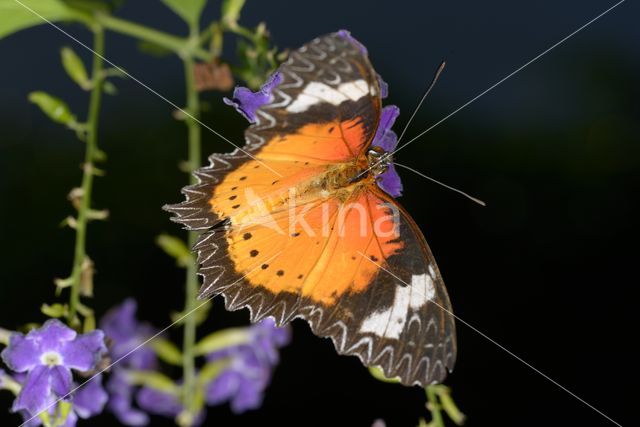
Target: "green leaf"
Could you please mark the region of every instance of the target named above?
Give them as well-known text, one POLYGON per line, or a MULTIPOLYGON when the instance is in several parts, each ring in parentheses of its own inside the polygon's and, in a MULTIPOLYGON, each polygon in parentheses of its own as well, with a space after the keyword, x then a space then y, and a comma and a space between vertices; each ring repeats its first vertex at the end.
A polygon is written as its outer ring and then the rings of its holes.
POLYGON ((437 395, 440 401, 440 405, 447 415, 455 424, 460 426, 464 424, 466 419, 465 414, 461 412, 455 403, 451 395, 451 389, 448 387, 440 384, 438 385, 430 385, 429 388, 433 389, 437 395))
POLYGON ((71 411, 72 407, 72 403, 61 399, 58 403, 58 414, 57 419, 55 425, 59 425, 61 426, 66 424, 67 418, 71 411))
POLYGON ((86 90, 91 89, 91 82, 84 64, 80 58, 70 47, 64 47, 61 51, 61 60, 64 68, 70 78, 82 88, 86 90))
POLYGON ((7 345, 9 344, 10 336, 12 333, 12 332, 3 328, 0 328, 0 344, 7 345))
POLYGON ((224 0, 222 4, 221 13, 223 21, 228 25, 232 25, 236 24, 240 16, 241 11, 245 3, 245 0, 224 0))
POLYGON ((208 317, 211 307, 211 299, 203 302, 198 305, 195 311, 183 312, 171 312, 171 320, 178 325, 182 324, 187 317, 194 317, 196 325, 201 325, 208 317))
POLYGON ((156 243, 165 253, 174 258, 179 266, 184 267, 188 266, 192 262, 193 262, 191 253, 184 241, 176 237, 166 234, 161 234, 156 239, 156 243))
POLYGON ((137 43, 138 49, 143 53, 156 57, 165 57, 173 54, 173 51, 154 43, 147 41, 143 40, 137 43))
POLYGON ((109 217, 109 210, 104 209, 102 210, 98 210, 91 209, 87 210, 87 219, 92 220, 101 220, 103 221, 108 219, 109 217))
POLYGON ((398 377, 390 378, 386 377, 383 372, 381 368, 377 366, 373 366, 369 368, 369 370, 370 374, 376 379, 383 382, 394 383, 400 383, 400 382, 398 377))
POLYGON ((221 360, 217 360, 215 361, 206 363, 198 373, 198 380, 199 384, 204 385, 209 383, 218 376, 229 363, 229 361, 221 360))
POLYGON ((45 315, 52 318, 59 318, 65 316, 67 312, 67 308, 66 305, 57 303, 52 305, 44 304, 41 307, 41 312, 45 315))
POLYGON ((96 323, 95 316, 91 315, 85 317, 83 325, 83 332, 86 333, 90 332, 96 329, 96 323))
POLYGON ((17 396, 22 389, 22 385, 15 380, 13 378, 2 371, 0 371, 0 390, 7 390, 11 392, 17 396))
POLYGON ((124 0, 119 1, 99 0, 63 0, 70 8, 86 12, 90 14, 93 14, 97 12, 105 13, 109 13, 114 11, 124 0))
POLYGON ((156 338, 149 343, 150 346, 154 351, 159 358, 165 362, 173 365, 180 366, 182 363, 182 354, 180 350, 171 342, 165 339, 161 338, 156 338))
POLYGON ((107 160, 107 153, 102 150, 98 148, 96 148, 93 155, 93 160, 96 162, 103 162, 107 160))
POLYGON ((191 25, 198 25, 202 11, 206 4, 206 0, 161 0, 164 4, 170 8, 186 22, 191 25))
POLYGON ((58 0, 20 0, 20 3, 14 0, 0 0, 0 39, 20 30, 46 23, 45 19, 51 21, 56 21, 74 18, 78 15, 63 2, 58 0))
POLYGON ((116 86, 112 83, 109 81, 104 81, 103 84, 103 92, 107 94, 113 96, 113 95, 117 95, 118 91, 116 86))
POLYGON ((146 386, 151 388, 157 390, 171 394, 176 395, 179 393, 179 388, 172 379, 156 371, 139 371, 131 370, 127 372, 128 380, 134 385, 146 386))
MULTIPOLYGON (((57 288, 61 289, 69 287, 73 284, 73 280, 72 277, 68 277, 63 279, 59 278, 54 279, 54 283, 57 288)), ((62 222, 65 223, 70 223, 69 219, 74 217, 69 217, 62 222)), ((75 217, 74 220, 75 222, 75 217)))
POLYGON ((209 334, 197 343, 194 349, 194 353, 197 355, 204 355, 231 346, 241 345, 247 343, 249 338, 249 332, 248 328, 229 328, 209 334))
POLYGON ((29 94, 29 100, 39 106, 42 111, 51 119, 56 122, 64 124, 73 129, 77 125, 76 116, 72 114, 65 102, 60 99, 41 91, 37 91, 29 94))

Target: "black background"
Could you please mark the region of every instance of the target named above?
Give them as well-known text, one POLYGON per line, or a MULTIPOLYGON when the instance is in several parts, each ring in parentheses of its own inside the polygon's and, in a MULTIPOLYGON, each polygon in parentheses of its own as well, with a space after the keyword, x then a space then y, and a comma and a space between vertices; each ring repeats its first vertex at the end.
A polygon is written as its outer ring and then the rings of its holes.
MULTIPOLYGON (((638 191, 640 187, 639 105, 640 35, 637 25, 639 4, 629 1, 450 118, 398 154, 399 161, 484 199, 489 206, 482 208, 407 171, 401 171, 406 190, 401 200, 424 232, 439 263, 458 316, 622 424, 631 425, 637 357, 631 350, 636 332, 637 243, 638 191)), ((252 0, 247 4, 241 21, 250 26, 266 20, 278 47, 296 47, 320 34, 346 27, 367 46, 373 63, 390 86, 390 98, 404 113, 395 129, 401 129, 441 59, 448 60, 444 74, 408 132, 409 137, 429 127, 612 5, 606 1, 528 2, 490 1, 419 2, 404 0, 389 2, 326 0, 316 2, 252 0)), ((81 117, 88 99, 64 74, 57 55, 64 44, 83 50, 50 26, 42 26, 0 40, 0 326, 10 328, 41 319, 39 304, 54 300, 52 279, 69 274, 74 233, 57 225, 72 212, 64 196, 79 183, 83 148, 70 132, 50 122, 25 98, 30 90, 42 89, 64 98, 81 117)), ((100 146, 108 152, 107 176, 97 181, 94 206, 111 210, 111 220, 90 226, 88 249, 97 266, 95 308, 100 314, 130 294, 140 301, 139 316, 161 326, 169 324, 168 313, 181 308, 183 273, 152 243, 159 232, 180 233, 160 206, 181 200, 179 190, 188 178, 175 167, 187 155, 183 124, 171 119, 172 108, 131 80, 116 82, 121 94, 105 99, 101 122, 100 146)), ((369 426, 375 418, 384 418, 390 426, 415 425, 424 414, 422 390, 376 382, 354 357, 337 357, 330 342, 316 338, 302 321, 294 321, 294 343, 285 349, 261 410, 233 418, 226 406, 210 409, 207 425, 250 424, 369 426)), ((471 329, 459 323, 459 356, 456 370, 447 380, 470 425, 610 425, 603 417, 471 329)), ((133 40, 110 33, 106 57, 179 105, 184 101, 182 69, 177 58, 153 58, 139 53, 133 40)), ((130 1, 117 15, 184 35, 184 25, 157 1, 130 1)), ((219 93, 205 93, 202 98, 214 107, 202 120, 235 142, 241 141, 245 122, 231 109, 221 105, 219 93)), ((247 322, 246 312, 226 313, 218 300, 204 331, 247 322)), ((229 151, 231 147, 205 130, 204 153, 229 151)), ((71 33, 90 44, 90 34, 78 26, 67 26, 71 33)), ((1 425, 18 425, 19 418, 0 410, 1 425)), ((86 425, 114 425, 114 419, 107 414, 86 425)), ((0 409, 10 405, 10 394, 0 394, 0 409)), ((207 17, 215 17, 217 6, 207 8, 207 17)), ((166 420, 154 419, 153 425, 169 425, 166 420)))

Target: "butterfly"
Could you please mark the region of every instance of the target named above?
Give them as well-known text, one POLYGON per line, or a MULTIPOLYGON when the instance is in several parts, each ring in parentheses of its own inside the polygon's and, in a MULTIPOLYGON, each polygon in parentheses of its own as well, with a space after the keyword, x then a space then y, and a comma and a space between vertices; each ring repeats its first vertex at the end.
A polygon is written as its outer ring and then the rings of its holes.
POLYGON ((453 368, 456 357, 455 323, 447 291, 433 256, 420 229, 396 200, 403 188, 390 156, 398 140, 391 128, 400 110, 393 106, 382 107, 382 100, 387 94, 387 86, 371 65, 366 48, 344 30, 317 38, 293 52, 256 94, 245 88, 236 88, 233 99, 224 99, 252 123, 245 132, 246 145, 228 154, 212 154, 209 165, 194 172, 200 183, 183 188, 186 201, 164 207, 175 215, 172 219, 192 230, 204 230, 194 248, 203 282, 199 298, 222 294, 228 311, 248 307, 253 323, 271 315, 280 326, 296 318, 306 319, 315 335, 331 338, 338 353, 358 356, 365 366, 379 366, 386 377, 398 377, 403 384, 424 386, 442 381, 453 368))

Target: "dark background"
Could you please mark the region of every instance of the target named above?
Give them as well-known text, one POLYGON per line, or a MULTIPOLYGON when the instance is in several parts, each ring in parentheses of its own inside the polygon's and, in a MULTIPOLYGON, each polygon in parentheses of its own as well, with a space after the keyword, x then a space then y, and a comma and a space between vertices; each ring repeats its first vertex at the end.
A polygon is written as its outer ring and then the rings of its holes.
MULTIPOLYGON (((401 171, 406 190, 401 200, 425 233, 446 281, 457 315, 622 424, 631 424, 637 357, 631 350, 636 331, 638 269, 637 224, 640 186, 639 105, 640 40, 638 3, 630 0, 398 153, 398 160, 486 200, 484 209, 407 171, 401 171)), ((241 20, 247 26, 266 20, 278 47, 296 47, 318 35, 346 27, 368 47, 372 61, 390 86, 390 101, 405 112, 395 129, 401 129, 440 60, 447 59, 447 67, 431 97, 416 117, 407 137, 422 131, 612 5, 613 1, 513 1, 389 2, 326 0, 317 2, 249 0, 241 20)), ((65 75, 58 61, 60 46, 80 47, 47 25, 0 40, 0 260, 0 325, 9 329, 41 318, 39 304, 54 300, 52 279, 69 274, 74 233, 57 225, 72 212, 65 197, 69 189, 79 184, 83 147, 69 131, 48 121, 25 97, 30 90, 46 90, 67 100, 81 117, 88 99, 65 75)), ((105 99, 101 122, 101 145, 108 153, 107 176, 97 180, 94 206, 111 210, 111 220, 90 226, 88 249, 97 266, 96 297, 92 304, 100 314, 130 294, 139 300, 140 316, 162 326, 169 324, 168 313, 182 307, 183 272, 152 243, 159 232, 180 233, 160 206, 181 200, 179 190, 188 178, 175 167, 186 155, 184 125, 171 119, 172 108, 131 80, 115 82, 121 94, 105 99)), ((210 409, 208 425, 252 424, 369 426, 375 418, 384 418, 390 426, 415 425, 424 414, 422 390, 376 382, 354 357, 337 357, 330 342, 313 337, 305 323, 294 321, 294 343, 285 350, 262 409, 232 419, 227 406, 210 409)), ((611 425, 601 416, 469 328, 459 323, 459 356, 456 370, 447 380, 470 425, 611 425)), ((109 34, 106 57, 179 105, 183 102, 183 71, 177 58, 155 58, 139 54, 135 42, 123 36, 109 34)), ((157 1, 130 1, 117 15, 184 35, 184 25, 157 1)), ((242 141, 243 120, 221 104, 219 92, 202 95, 214 107, 202 120, 235 142, 242 141)), ((205 330, 247 322, 247 312, 226 313, 218 300, 205 330)), ((205 131, 204 153, 231 151, 231 146, 205 131)), ((66 26, 73 34, 90 44, 90 35, 78 26, 66 26)), ((19 418, 1 410, 0 421, 17 426, 19 418)), ((86 424, 114 425, 107 414, 86 424)), ((11 405, 9 393, 1 393, 0 409, 11 405)), ((168 425, 167 421, 154 418, 154 425, 168 425)), ((208 17, 215 16, 217 7, 209 8, 208 17)))

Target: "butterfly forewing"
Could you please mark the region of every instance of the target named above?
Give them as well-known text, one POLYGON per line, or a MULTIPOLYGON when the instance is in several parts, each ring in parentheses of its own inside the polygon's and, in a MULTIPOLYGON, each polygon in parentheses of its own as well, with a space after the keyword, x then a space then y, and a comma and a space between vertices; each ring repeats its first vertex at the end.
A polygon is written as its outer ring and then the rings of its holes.
MULTIPOLYGON (((309 138, 300 138, 300 142, 311 144, 314 137, 321 139, 338 135, 340 130, 336 123, 346 126, 362 125, 362 132, 359 139, 346 141, 353 157, 363 150, 372 139, 376 129, 381 107, 380 88, 378 77, 370 63, 363 47, 352 42, 349 37, 339 33, 334 33, 313 40, 291 54, 278 70, 282 77, 282 81, 273 92, 273 101, 257 110, 258 121, 247 129, 246 136, 249 143, 263 144, 284 136, 290 137, 297 134, 305 135, 309 138), (316 125, 328 124, 323 130, 316 125)), ((325 147, 320 150, 331 151, 329 147, 325 147)))

